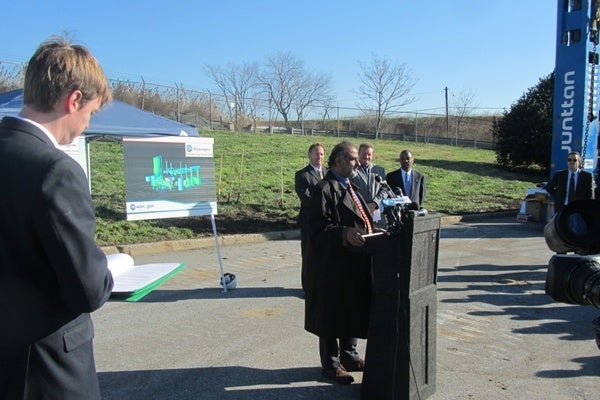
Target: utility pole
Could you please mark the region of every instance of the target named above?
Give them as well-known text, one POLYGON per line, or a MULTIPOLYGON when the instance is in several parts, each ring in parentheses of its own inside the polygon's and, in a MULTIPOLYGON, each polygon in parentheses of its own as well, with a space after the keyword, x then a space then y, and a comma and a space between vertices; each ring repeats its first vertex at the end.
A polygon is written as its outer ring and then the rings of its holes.
POLYGON ((180 122, 180 87, 175 82, 176 90, 176 103, 177 107, 176 114, 176 121, 179 122, 180 122))
POLYGON ((141 77, 142 83, 142 94, 141 105, 141 109, 144 110, 145 102, 145 88, 146 84, 144 79, 142 75, 141 77))
POLYGON ((445 87, 445 100, 446 118, 446 136, 449 137, 449 117, 448 98, 448 89, 449 88, 445 87))

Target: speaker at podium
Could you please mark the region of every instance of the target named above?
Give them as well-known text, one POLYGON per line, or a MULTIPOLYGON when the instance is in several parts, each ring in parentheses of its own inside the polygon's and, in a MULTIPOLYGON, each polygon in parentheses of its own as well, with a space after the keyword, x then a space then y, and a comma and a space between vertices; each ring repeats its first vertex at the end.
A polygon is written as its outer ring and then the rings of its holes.
POLYGON ((373 255, 371 308, 361 391, 361 400, 387 400, 424 399, 435 393, 436 371, 436 326, 437 270, 441 216, 434 214, 421 216, 413 212, 405 221, 401 230, 395 235, 378 237, 368 241, 368 249, 373 255))

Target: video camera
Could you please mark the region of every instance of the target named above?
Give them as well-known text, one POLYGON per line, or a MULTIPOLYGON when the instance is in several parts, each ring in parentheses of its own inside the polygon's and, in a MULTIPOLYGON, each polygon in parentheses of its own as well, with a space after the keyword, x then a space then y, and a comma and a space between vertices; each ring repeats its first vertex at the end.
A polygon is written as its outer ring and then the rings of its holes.
MULTIPOLYGON (((545 285, 545 292, 554 300, 568 304, 591 305, 600 309, 600 200, 578 200, 571 203, 555 215, 546 225, 544 229, 544 236, 549 249, 558 253, 550 258, 545 285), (575 254, 566 254, 571 251, 575 254)), ((600 349, 600 318, 597 318, 594 323, 597 344, 600 349)))

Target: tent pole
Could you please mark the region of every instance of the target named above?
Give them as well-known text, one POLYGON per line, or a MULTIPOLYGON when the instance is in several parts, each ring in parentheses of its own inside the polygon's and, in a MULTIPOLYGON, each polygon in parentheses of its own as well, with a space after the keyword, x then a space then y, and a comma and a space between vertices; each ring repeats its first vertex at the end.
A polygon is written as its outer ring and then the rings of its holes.
POLYGON ((215 240, 218 260, 220 268, 221 276, 221 281, 223 288, 223 293, 227 293, 227 288, 225 282, 223 265, 222 264, 222 260, 219 243, 214 215, 213 213, 210 214, 212 227, 213 229, 213 233, 215 240))

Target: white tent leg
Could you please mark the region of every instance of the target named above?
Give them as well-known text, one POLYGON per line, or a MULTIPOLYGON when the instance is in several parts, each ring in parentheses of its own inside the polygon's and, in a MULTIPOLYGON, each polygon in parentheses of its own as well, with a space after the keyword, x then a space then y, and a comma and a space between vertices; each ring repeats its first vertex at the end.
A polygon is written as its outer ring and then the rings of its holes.
POLYGON ((217 255, 220 268, 221 276, 221 281, 223 288, 223 293, 227 293, 227 288, 225 283, 224 272, 222 263, 222 259, 220 249, 215 220, 214 216, 211 212, 210 216, 213 230, 213 234, 215 239, 216 245, 217 255))

